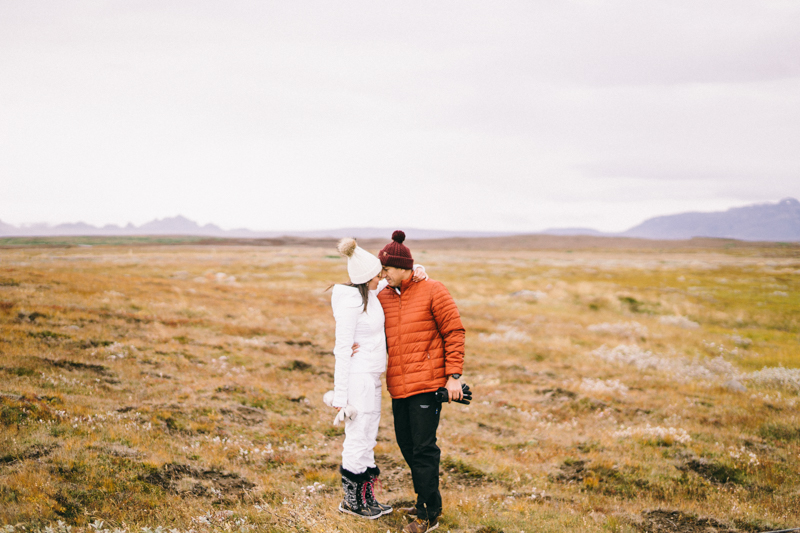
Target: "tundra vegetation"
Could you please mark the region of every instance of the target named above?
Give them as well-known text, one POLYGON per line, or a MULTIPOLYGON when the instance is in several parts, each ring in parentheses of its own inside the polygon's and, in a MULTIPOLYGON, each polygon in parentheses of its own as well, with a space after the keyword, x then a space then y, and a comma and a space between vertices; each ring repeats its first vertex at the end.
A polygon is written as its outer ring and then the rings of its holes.
MULTIPOLYGON (((445 509, 439 530, 455 532, 630 532, 705 531, 752 532, 800 526, 800 259, 796 245, 705 249, 469 250, 429 248, 420 240, 411 246, 432 277, 444 282, 457 301, 468 333, 464 379, 475 391, 472 405, 445 405, 439 436, 445 509)), ((2 531, 195 532, 381 532, 401 529, 406 520, 394 513, 372 522, 337 513, 341 492, 338 470, 343 432, 320 397, 332 387, 334 325, 326 286, 345 279, 345 263, 327 247, 171 245, 132 241, 100 246, 42 247, 43 241, 0 250, 0 517, 2 531)), ((410 476, 394 440, 389 397, 386 393, 376 458, 383 473, 378 498, 399 507, 414 499, 410 476)))

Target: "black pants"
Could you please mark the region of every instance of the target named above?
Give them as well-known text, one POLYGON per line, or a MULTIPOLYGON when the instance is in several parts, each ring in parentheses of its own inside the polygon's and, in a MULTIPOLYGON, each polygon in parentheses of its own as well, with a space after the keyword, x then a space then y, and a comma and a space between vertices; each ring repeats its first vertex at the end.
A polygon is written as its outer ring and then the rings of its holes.
POLYGON ((435 392, 429 392, 401 399, 392 399, 392 406, 396 439, 404 458, 411 470, 414 489, 417 495, 417 516, 423 519, 434 520, 442 513, 442 501, 439 489, 439 478, 440 450, 436 443, 436 432, 439 424, 441 404, 435 401, 435 392))

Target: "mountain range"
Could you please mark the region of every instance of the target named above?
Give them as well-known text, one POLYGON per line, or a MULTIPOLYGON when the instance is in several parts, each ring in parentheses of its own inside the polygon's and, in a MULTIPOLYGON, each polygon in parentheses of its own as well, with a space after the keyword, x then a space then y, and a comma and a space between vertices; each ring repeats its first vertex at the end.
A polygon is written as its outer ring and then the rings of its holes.
MULTIPOLYGON (((552 228, 538 233, 552 235, 578 235, 645 238, 650 239, 689 239, 695 237, 711 237, 755 241, 800 241, 800 202, 793 198, 786 198, 776 203, 755 204, 719 212, 691 212, 651 218, 634 227, 619 233, 607 233, 588 228, 552 228)), ((237 238, 272 238, 286 236, 313 238, 339 238, 349 236, 365 239, 372 238, 385 238, 391 235, 392 228, 345 228, 310 231, 256 231, 244 228, 225 230, 213 224, 200 225, 181 215, 173 217, 153 220, 140 226, 129 224, 125 226, 109 225, 98 227, 81 222, 49 226, 43 224, 19 227, 0 221, 0 236, 116 236, 149 235, 188 235, 237 238)), ((410 228, 405 231, 409 239, 435 239, 461 237, 492 237, 516 235, 521 233, 431 230, 410 228)))
POLYGON ((754 241, 800 241, 800 202, 793 198, 786 198, 775 204, 758 204, 735 208, 722 212, 714 212, 710 213, 694 212, 652 218, 624 232, 623 236, 657 239, 686 239, 699 236, 726 238, 754 241))

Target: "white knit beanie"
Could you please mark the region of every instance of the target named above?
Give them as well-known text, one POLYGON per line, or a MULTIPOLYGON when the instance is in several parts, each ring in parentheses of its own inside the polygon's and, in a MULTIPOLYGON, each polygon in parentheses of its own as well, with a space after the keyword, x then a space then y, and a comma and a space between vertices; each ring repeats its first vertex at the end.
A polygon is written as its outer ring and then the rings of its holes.
POLYGON ((382 266, 378 258, 357 245, 356 240, 352 238, 345 238, 339 241, 337 248, 340 254, 348 259, 348 273, 352 284, 362 284, 367 282, 376 276, 382 270, 382 266))

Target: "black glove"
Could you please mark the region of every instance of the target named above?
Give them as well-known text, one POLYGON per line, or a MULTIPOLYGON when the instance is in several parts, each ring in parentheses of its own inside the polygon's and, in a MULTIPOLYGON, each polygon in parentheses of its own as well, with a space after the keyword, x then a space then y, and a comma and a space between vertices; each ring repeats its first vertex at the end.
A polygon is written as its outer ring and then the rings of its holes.
MULTIPOLYGON (((469 405, 472 399, 472 392, 467 384, 462 384, 462 399, 453 401, 464 404, 469 405)), ((437 401, 441 403, 447 403, 449 399, 449 393, 447 389, 442 387, 436 391, 435 395, 437 401)))

